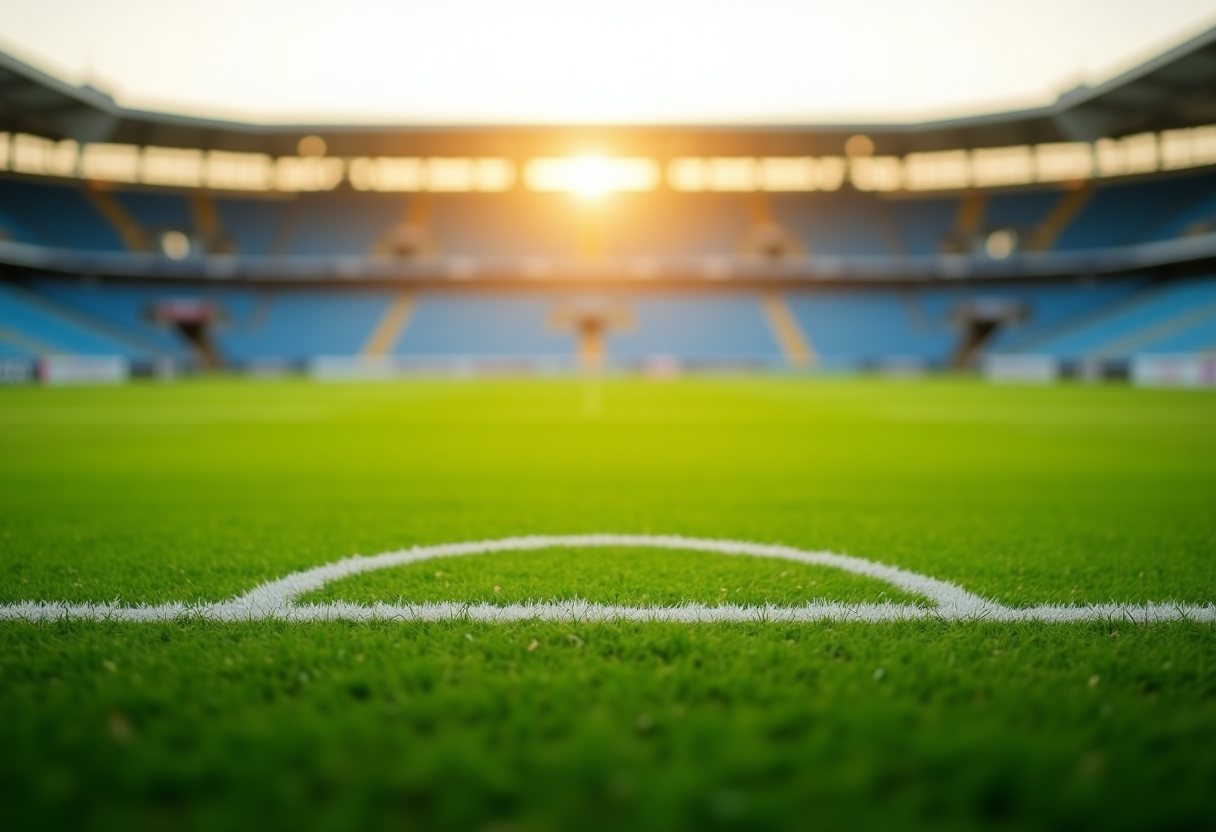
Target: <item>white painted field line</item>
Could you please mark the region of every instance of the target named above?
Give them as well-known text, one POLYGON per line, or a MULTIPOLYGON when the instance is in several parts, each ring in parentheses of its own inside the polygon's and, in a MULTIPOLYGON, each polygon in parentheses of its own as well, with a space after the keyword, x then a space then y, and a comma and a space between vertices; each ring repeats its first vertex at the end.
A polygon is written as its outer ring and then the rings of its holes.
POLYGON ((417 547, 368 557, 356 556, 300 572, 261 585, 229 601, 151 605, 25 601, 0 605, 0 620, 38 622, 73 619, 103 621, 165 621, 187 619, 222 621, 442 621, 463 620, 496 623, 519 621, 660 621, 684 623, 743 622, 887 621, 916 619, 1066 622, 1100 620, 1135 623, 1177 620, 1216 622, 1216 606, 1169 602, 1141 605, 1109 604, 1082 606, 1047 605, 1028 608, 1012 608, 968 592, 952 583, 869 560, 823 551, 808 551, 780 545, 669 536, 595 534, 591 535, 534 536, 417 547), (360 605, 342 601, 318 604, 299 604, 299 598, 334 581, 367 572, 438 558, 562 547, 579 548, 610 546, 670 549, 778 559, 830 567, 883 581, 929 602, 925 605, 891 604, 848 604, 819 600, 796 606, 757 606, 686 604, 671 606, 635 606, 608 605, 579 600, 500 605, 458 602, 360 605))

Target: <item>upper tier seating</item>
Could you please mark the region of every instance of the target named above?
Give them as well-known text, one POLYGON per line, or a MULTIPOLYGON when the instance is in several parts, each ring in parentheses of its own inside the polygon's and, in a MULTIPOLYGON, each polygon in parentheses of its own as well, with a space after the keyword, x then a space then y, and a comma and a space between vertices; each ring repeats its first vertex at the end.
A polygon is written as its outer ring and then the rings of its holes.
POLYGON ((899 253, 923 256, 941 254, 942 243, 952 232, 959 209, 959 199, 952 197, 889 200, 885 208, 894 224, 900 245, 899 253))
POLYGON ((284 253, 275 246, 285 243, 282 236, 287 226, 294 202, 288 198, 245 198, 223 197, 214 199, 219 222, 224 235, 232 242, 236 254, 258 257, 284 253))
POLYGON ((1165 178, 1101 183, 1088 202, 1062 232, 1056 245, 1057 250, 1097 249, 1161 239, 1166 231, 1181 233, 1185 230, 1178 225, 1186 222, 1191 208, 1198 200, 1209 198, 1216 190, 1216 173, 1165 178))
POLYGON ((104 251, 123 251, 124 247, 121 239, 89 201, 79 186, 50 183, 36 183, 26 180, 0 177, 0 209, 5 215, 0 221, 18 241, 67 248, 104 251))
POLYGON ((387 251, 390 232, 403 224, 424 224, 429 231, 427 251, 456 256, 591 257, 731 256, 747 252, 745 241, 757 225, 778 224, 795 243, 788 253, 824 256, 930 256, 949 251, 979 251, 989 230, 1015 229, 1024 249, 1039 237, 1063 251, 1107 248, 1216 230, 1216 172, 1189 173, 1122 180, 1094 180, 1089 195, 1052 185, 978 191, 967 218, 958 194, 924 195, 862 193, 847 186, 835 192, 749 194, 657 192, 615 195, 592 202, 568 194, 512 193, 410 194, 361 193, 346 187, 329 192, 288 195, 203 195, 216 208, 197 217, 190 201, 199 194, 184 189, 117 187, 90 196, 85 184, 0 175, 0 235, 22 242, 84 250, 123 251, 123 237, 133 248, 155 247, 156 235, 171 228, 198 234, 217 250, 255 257, 282 255, 363 256, 387 251), (1068 197, 1076 197, 1077 214, 1055 212, 1060 225, 1044 235, 1045 221, 1068 197))
POLYGON ((876 196, 847 189, 830 193, 770 195, 774 213, 805 246, 810 253, 818 255, 868 255, 873 256, 894 255, 899 253, 893 238, 890 218, 885 215, 886 204, 876 196))
POLYGON ((292 255, 368 255, 376 241, 402 218, 409 197, 396 195, 339 191, 331 193, 303 194, 297 196, 285 219, 286 229, 279 229, 286 244, 277 253, 292 255))
POLYGON ((194 222, 186 196, 180 193, 140 190, 129 190, 116 192, 116 198, 132 219, 144 230, 154 232, 170 229, 186 231, 192 229, 194 222))

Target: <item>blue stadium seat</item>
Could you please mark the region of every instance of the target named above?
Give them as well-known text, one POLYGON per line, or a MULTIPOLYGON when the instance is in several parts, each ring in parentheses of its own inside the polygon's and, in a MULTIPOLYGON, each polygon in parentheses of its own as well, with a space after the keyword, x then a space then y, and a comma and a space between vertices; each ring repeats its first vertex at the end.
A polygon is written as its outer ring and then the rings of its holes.
POLYGON ((572 332, 555 327, 550 318, 557 301, 550 295, 510 293, 481 293, 474 295, 443 293, 427 293, 420 297, 412 321, 393 351, 396 355, 419 357, 479 357, 490 356, 514 358, 569 360, 574 354, 575 340, 572 332))
MULTIPOLYGON (((603 206, 574 206, 573 210, 598 211, 603 217, 604 254, 622 256, 721 256, 738 254, 748 229, 750 221, 746 195, 669 193, 665 194, 617 194, 603 206)), ((571 249, 577 240, 577 223, 568 223, 571 227, 571 249)))
POLYGON ((408 198, 402 195, 336 191, 329 193, 300 194, 286 221, 290 223, 286 233, 287 245, 283 253, 294 255, 368 255, 376 241, 403 218, 408 198))
POLYGON ((1075 324, 1042 338, 1017 343, 1017 351, 1055 355, 1067 360, 1095 356, 1122 358, 1150 347, 1153 351, 1174 351, 1173 340, 1201 322, 1194 318, 1197 310, 1216 309, 1216 279, 1181 281, 1143 290, 1094 313, 1082 316, 1075 324))
POLYGON ((917 289, 914 296, 922 314, 932 326, 950 327, 950 315, 960 304, 980 302, 987 300, 1004 300, 1022 304, 1028 313, 1025 321, 1003 327, 997 331, 988 345, 989 350, 1000 351, 1032 338, 1084 313, 1101 308, 1119 298, 1128 296, 1143 286, 1142 280, 1132 278, 1090 283, 1068 283, 1036 284, 1002 283, 994 286, 974 285, 963 287, 938 287, 917 289))
POLYGON ((114 334, 78 315, 32 293, 7 284, 0 284, 0 327, 13 332, 56 353, 86 355, 113 355, 131 358, 149 358, 154 353, 114 334))
POLYGON ((104 251, 123 251, 124 247, 118 235, 97 212, 78 186, 46 183, 34 183, 24 180, 0 178, 0 209, 17 220, 25 229, 24 233, 35 238, 28 241, 69 248, 104 251))
POLYGON ((8 210, 0 206, 0 239, 8 239, 19 242, 35 244, 45 244, 45 240, 21 218, 19 213, 8 210))
POLYGON ((772 195, 773 208, 776 215, 804 244, 813 255, 864 255, 879 256, 896 254, 889 242, 889 234, 883 227, 885 206, 876 195, 849 190, 843 190, 832 193, 788 194, 772 195))
POLYGON ((820 366, 829 369, 852 369, 895 358, 913 360, 932 365, 945 364, 957 340, 957 334, 947 325, 922 318, 916 314, 915 298, 911 293, 894 290, 823 290, 787 293, 789 306, 818 356, 820 366))
POLYGON ((678 294, 637 295, 621 300, 634 316, 631 328, 610 330, 607 339, 607 352, 611 361, 629 364, 653 356, 672 356, 688 363, 720 364, 729 363, 776 365, 783 362, 782 353, 765 320, 757 297, 749 292, 718 295, 678 294))
MULTIPOLYGON (((579 211, 589 207, 567 194, 494 194, 450 195, 436 194, 429 197, 431 208, 431 226, 439 247, 445 255, 495 255, 549 257, 569 257, 578 254, 580 240, 579 211)), ((613 219, 611 212, 606 219, 610 229, 613 219)))
POLYGON ((997 191, 989 195, 983 217, 983 227, 990 229, 1009 228, 1015 230, 1024 241, 1028 239, 1047 216, 1061 196, 1061 191, 1053 188, 1039 188, 1034 190, 1004 191, 997 191))
POLYGON ((93 318, 107 323, 147 342, 166 355, 186 357, 189 351, 178 335, 167 327, 156 323, 149 317, 148 312, 156 303, 182 297, 193 297, 199 294, 186 287, 158 285, 112 283, 83 283, 71 280, 40 279, 31 281, 31 286, 38 294, 93 318))
POLYGON ((959 200, 953 197, 888 200, 886 206, 902 243, 903 253, 911 255, 928 256, 940 253, 942 243, 952 232, 959 209, 959 200))
POLYGON ((1153 228, 1147 236, 1147 240, 1160 240, 1183 236, 1194 231, 1209 233, 1216 230, 1216 177, 1206 177, 1207 187, 1188 200, 1183 200, 1168 217, 1153 228))
POLYGON ((239 364, 265 359, 300 361, 319 355, 358 355, 395 295, 389 291, 281 289, 259 295, 249 291, 236 292, 231 290, 220 295, 221 306, 233 312, 230 322, 216 330, 215 341, 224 359, 239 364))
POLYGON ((1141 242, 1156 238, 1165 231, 1173 231, 1170 220, 1184 207, 1212 190, 1216 177, 1212 175, 1170 177, 1172 178, 1101 183, 1088 203, 1063 231, 1056 245, 1057 250, 1096 249, 1141 242))
POLYGON ((170 229, 191 230, 195 223, 185 194, 163 191, 122 190, 115 192, 115 197, 135 222, 142 228, 152 231, 170 229))
POLYGON ((1207 315, 1191 324, 1180 328, 1176 331, 1137 347, 1135 353, 1140 354, 1211 352, 1216 351, 1216 309, 1212 309, 1207 315))
POLYGON ((242 198, 225 197, 214 199, 221 227, 225 236, 234 243, 236 254, 261 257, 281 253, 275 251, 275 245, 286 231, 293 203, 289 199, 256 197, 242 198))

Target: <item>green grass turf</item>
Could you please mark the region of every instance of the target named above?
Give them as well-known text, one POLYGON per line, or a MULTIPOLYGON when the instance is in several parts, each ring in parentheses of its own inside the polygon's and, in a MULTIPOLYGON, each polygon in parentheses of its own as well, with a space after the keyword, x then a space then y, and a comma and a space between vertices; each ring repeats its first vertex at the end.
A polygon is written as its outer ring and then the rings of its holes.
POLYGON ((818 599, 858 603, 903 603, 933 606, 926 599, 900 591, 888 584, 836 570, 781 560, 732 557, 696 552, 660 551, 640 547, 578 550, 563 549, 443 558, 341 580, 302 597, 302 603, 342 600, 361 603, 387 602, 464 601, 502 604, 579 598, 600 603, 645 606, 689 603, 794 606, 818 599))
MULTIPOLYGON (((1183 623, 1157 626, 948 623, 681 626, 654 624, 222 624, 189 621, 154 625, 78 623, 0 625, 0 790, 6 828, 125 828, 645 829, 1213 827, 1216 814, 1216 627, 1183 623)), ((966 381, 742 380, 667 383, 542 381, 330 386, 212 381, 103 390, 0 389, 0 600, 220 600, 298 568, 415 545, 533 533, 669 533, 784 543, 857 555, 941 577, 1007 604, 1216 600, 1216 396, 1119 387, 996 388, 966 381)), ((609 601, 751 600, 876 599, 885 586, 798 564, 627 549, 480 556, 365 575, 330 585, 319 595, 357 600, 585 597, 609 601)))

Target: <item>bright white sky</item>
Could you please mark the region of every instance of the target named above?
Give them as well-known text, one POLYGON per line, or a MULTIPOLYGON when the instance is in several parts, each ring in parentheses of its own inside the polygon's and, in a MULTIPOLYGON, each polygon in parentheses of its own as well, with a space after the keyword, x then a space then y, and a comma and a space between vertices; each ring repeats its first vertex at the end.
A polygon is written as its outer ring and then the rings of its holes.
POLYGON ((0 0, 0 48, 74 83, 91 82, 130 106, 264 122, 793 122, 917 120, 1045 104, 1078 82, 1100 82, 1216 23, 1215 0, 702 0, 156 0, 0 0))

